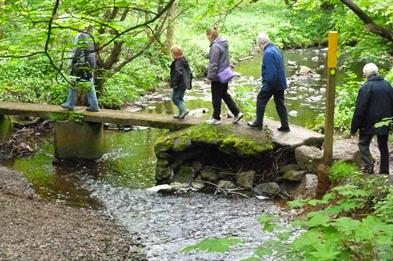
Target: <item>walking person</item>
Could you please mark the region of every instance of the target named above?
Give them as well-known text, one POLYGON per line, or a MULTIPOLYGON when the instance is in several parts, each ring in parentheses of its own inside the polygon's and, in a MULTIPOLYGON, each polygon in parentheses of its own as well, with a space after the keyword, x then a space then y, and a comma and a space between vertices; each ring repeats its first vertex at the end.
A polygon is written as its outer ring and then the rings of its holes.
POLYGON ((253 128, 262 129, 265 110, 266 105, 272 96, 274 97, 275 106, 281 122, 281 125, 278 129, 278 131, 289 132, 290 130, 288 122, 288 117, 287 110, 284 103, 284 93, 287 86, 283 56, 281 52, 275 45, 270 42, 268 35, 264 33, 259 33, 257 40, 259 47, 263 50, 262 73, 262 86, 257 96, 256 109, 256 119, 252 122, 248 122, 248 126, 253 128))
POLYGON ((231 67, 229 57, 229 47, 228 42, 226 39, 219 37, 218 29, 215 27, 207 29, 206 34, 208 39, 210 43, 209 62, 207 74, 207 78, 211 83, 212 102, 213 108, 213 113, 212 118, 206 121, 209 124, 221 124, 221 120, 220 116, 221 112, 221 104, 223 100, 231 112, 234 116, 233 123, 237 123, 242 119, 243 115, 229 93, 228 92, 228 83, 231 77, 225 77, 228 78, 224 80, 220 79, 219 74, 227 70, 231 71, 231 67))
POLYGON ((95 52, 95 48, 93 43, 90 39, 91 27, 84 32, 80 33, 76 36, 74 40, 74 44, 77 45, 73 53, 73 56, 71 64, 71 75, 75 77, 74 85, 70 89, 65 103, 61 104, 62 107, 69 110, 73 110, 76 102, 77 94, 77 86, 83 86, 88 85, 88 91, 86 95, 87 96, 88 106, 85 111, 95 112, 99 112, 99 107, 97 99, 96 94, 94 83, 94 71, 97 66, 97 62, 95 52))
POLYGON ((172 97, 172 102, 176 105, 179 111, 178 115, 175 115, 174 118, 180 119, 184 119, 189 112, 185 105, 184 100, 184 96, 187 89, 191 89, 192 85, 192 74, 190 66, 188 60, 184 57, 184 53, 182 47, 178 45, 174 45, 170 50, 172 56, 174 60, 171 64, 170 69, 170 87, 173 89, 171 99, 172 97))
POLYGON ((382 119, 393 116, 393 89, 389 82, 380 77, 378 67, 372 63, 367 63, 363 69, 363 73, 367 80, 361 87, 357 95, 356 106, 352 120, 351 127, 351 136, 355 135, 359 129, 359 138, 358 145, 362 161, 362 169, 365 173, 372 174, 374 173, 374 161, 369 148, 373 135, 377 135, 378 146, 380 153, 380 174, 389 174, 389 159, 388 142, 389 128, 388 126, 384 126, 377 128, 374 125, 382 120, 382 119))

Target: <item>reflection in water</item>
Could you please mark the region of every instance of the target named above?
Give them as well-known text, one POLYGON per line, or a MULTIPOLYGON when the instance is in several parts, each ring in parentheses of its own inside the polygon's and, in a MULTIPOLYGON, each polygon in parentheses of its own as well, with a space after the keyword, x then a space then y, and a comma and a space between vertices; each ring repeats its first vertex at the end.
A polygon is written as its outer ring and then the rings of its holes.
POLYGON ((81 207, 90 207, 97 208, 101 205, 95 200, 90 197, 90 191, 84 188, 85 180, 95 179, 102 180, 114 187, 143 188, 155 185, 155 158, 153 145, 157 137, 164 130, 152 129, 145 129, 145 130, 126 132, 105 132, 106 152, 102 158, 97 161, 91 162, 76 162, 65 164, 64 163, 56 165, 52 164, 53 158, 53 142, 52 138, 41 144, 38 153, 30 157, 18 159, 8 165, 17 171, 23 173, 32 184, 36 192, 42 197, 69 205, 81 207))

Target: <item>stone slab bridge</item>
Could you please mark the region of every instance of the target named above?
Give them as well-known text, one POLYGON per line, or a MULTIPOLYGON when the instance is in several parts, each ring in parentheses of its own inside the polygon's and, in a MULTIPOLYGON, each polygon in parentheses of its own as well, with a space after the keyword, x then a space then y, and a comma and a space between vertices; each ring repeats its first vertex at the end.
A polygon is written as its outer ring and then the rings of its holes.
MULTIPOLYGON (((72 115, 78 115, 83 122, 79 123, 72 121, 63 121, 55 120, 54 136, 55 148, 55 157, 59 159, 96 159, 102 156, 103 152, 103 123, 121 124, 175 130, 201 124, 204 120, 189 117, 184 120, 179 120, 175 119, 170 115, 161 115, 138 112, 131 112, 123 110, 116 110, 102 109, 98 112, 89 112, 84 109, 87 107, 76 107, 74 111, 64 110, 61 106, 55 105, 24 103, 4 102, 0 102, 0 141, 6 139, 11 132, 12 128, 12 124, 9 116, 13 115, 38 117, 43 118, 55 118, 61 115, 72 118, 72 115)), ((323 135, 302 127, 291 125, 291 132, 287 133, 275 130, 279 127, 279 122, 269 120, 264 121, 272 131, 272 138, 274 142, 283 146, 288 146, 293 148, 303 145, 314 145, 320 147, 323 141, 323 135)), ((247 127, 244 121, 237 125, 239 129, 244 129, 240 133, 248 136, 252 135, 257 140, 260 134, 257 130, 253 130, 247 127)), ((230 120, 222 122, 224 124, 230 124, 230 120)))

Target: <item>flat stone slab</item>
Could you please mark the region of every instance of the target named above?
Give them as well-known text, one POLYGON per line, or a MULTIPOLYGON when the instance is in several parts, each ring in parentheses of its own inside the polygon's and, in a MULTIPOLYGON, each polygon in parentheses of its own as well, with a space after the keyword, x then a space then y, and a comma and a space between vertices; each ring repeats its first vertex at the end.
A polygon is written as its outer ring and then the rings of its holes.
MULTIPOLYGON (((173 119, 172 115, 162 115, 139 112, 132 112, 121 110, 114 110, 102 109, 98 112, 91 112, 85 111, 85 107, 76 107, 73 113, 77 113, 83 115, 86 122, 96 122, 133 125, 176 130, 192 126, 201 124, 204 120, 189 117, 184 120, 173 119)), ((304 145, 321 147, 323 140, 323 135, 308 129, 302 127, 291 125, 291 132, 278 132, 277 129, 281 123, 266 119, 265 122, 271 131, 273 143, 283 146, 288 146, 293 148, 304 145)), ((60 106, 54 105, 24 103, 0 102, 0 114, 7 115, 17 115, 30 116, 44 118, 49 118, 52 113, 70 113, 70 111, 64 109, 60 106)), ((244 135, 254 139, 262 139, 264 135, 262 131, 252 129, 248 127, 245 121, 241 121, 238 125, 237 131, 239 135, 244 135)), ((222 124, 231 124, 231 120, 224 120, 222 124)))
POLYGON ((91 112, 85 111, 86 107, 75 107, 75 110, 71 111, 65 110, 61 106, 57 105, 37 104, 25 103, 0 102, 0 114, 7 115, 18 115, 45 118, 49 118, 51 114, 58 113, 77 113, 83 115, 86 122, 97 122, 119 124, 125 124, 137 126, 142 126, 175 130, 199 124, 201 120, 195 119, 179 120, 175 119, 170 115, 161 115, 138 112, 132 112, 121 110, 114 110, 102 109, 98 112, 91 112))

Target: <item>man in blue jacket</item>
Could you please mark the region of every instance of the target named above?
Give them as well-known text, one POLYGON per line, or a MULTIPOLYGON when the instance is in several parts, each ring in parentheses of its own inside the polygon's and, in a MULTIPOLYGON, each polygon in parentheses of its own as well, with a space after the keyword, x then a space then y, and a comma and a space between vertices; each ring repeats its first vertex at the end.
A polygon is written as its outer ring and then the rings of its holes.
POLYGON ((284 61, 283 57, 279 49, 274 44, 270 43, 270 39, 266 33, 260 33, 257 38, 258 44, 264 52, 262 66, 262 87, 257 97, 257 101, 256 105, 257 109, 256 114, 256 120, 253 122, 248 122, 248 125, 253 128, 262 129, 263 127, 263 121, 266 104, 273 95, 276 107, 281 123, 281 127, 278 128, 279 131, 289 132, 290 130, 288 123, 288 116, 284 101, 284 92, 287 87, 285 72, 284 61))
POLYGON ((389 82, 388 82, 379 76, 378 68, 374 63, 369 63, 364 66, 363 71, 364 76, 368 78, 366 82, 360 89, 356 101, 356 106, 351 125, 351 135, 355 135, 359 129, 359 140, 358 144, 363 166, 363 170, 365 173, 372 174, 374 173, 374 160, 369 150, 369 146, 373 136, 377 135, 378 146, 380 153, 380 174, 389 174, 389 158, 388 143, 389 127, 387 126, 376 128, 375 124, 382 121, 382 119, 392 117, 393 115, 393 89, 389 82))

